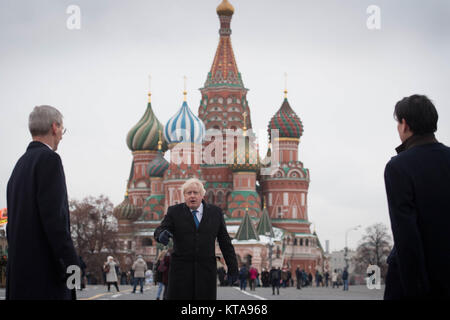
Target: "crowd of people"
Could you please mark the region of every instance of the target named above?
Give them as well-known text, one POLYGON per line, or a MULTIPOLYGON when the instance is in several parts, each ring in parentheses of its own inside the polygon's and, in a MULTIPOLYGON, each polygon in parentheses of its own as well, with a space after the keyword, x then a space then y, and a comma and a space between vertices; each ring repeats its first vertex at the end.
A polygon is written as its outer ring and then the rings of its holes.
MULTIPOLYGON (((255 287, 272 287, 272 292, 275 296, 275 292, 279 294, 279 288, 295 287, 300 290, 303 287, 327 287, 338 288, 342 285, 344 292, 348 290, 349 273, 346 268, 342 271, 335 269, 331 272, 327 271, 323 272, 317 271, 313 274, 297 267, 294 274, 286 267, 273 267, 269 270, 263 267, 261 273, 252 265, 249 267, 244 263, 239 270, 239 285, 241 290, 246 290, 248 284, 251 291, 255 291, 255 287)), ((217 264, 219 286, 229 286, 234 284, 227 280, 227 274, 219 258, 217 264)))

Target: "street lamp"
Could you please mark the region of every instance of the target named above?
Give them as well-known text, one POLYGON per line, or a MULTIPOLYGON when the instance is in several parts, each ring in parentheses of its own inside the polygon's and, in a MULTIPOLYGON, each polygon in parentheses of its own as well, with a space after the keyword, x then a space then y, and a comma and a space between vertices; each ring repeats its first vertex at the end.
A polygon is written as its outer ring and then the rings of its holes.
POLYGON ((348 247, 347 243, 348 233, 351 231, 359 229, 361 226, 362 225, 357 225, 359 226, 353 227, 351 228, 346 231, 345 240, 345 246, 344 259, 346 264, 346 268, 348 271, 348 260, 347 256, 348 252, 348 247))

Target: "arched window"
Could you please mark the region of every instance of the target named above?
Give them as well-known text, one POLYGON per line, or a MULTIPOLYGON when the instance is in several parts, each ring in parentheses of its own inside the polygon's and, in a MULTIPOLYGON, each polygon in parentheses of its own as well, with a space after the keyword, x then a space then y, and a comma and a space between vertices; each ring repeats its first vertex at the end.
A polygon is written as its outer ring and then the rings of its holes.
POLYGON ((145 247, 152 246, 153 242, 151 238, 145 238, 143 239, 142 240, 142 246, 145 247))
POLYGON ((308 246, 309 246, 309 241, 307 238, 305 241, 305 245, 308 246))
POLYGON ((207 197, 207 201, 208 203, 213 204, 214 202, 214 193, 211 191, 209 191, 207 197))
POLYGON ((219 191, 216 196, 216 202, 219 204, 223 202, 223 192, 221 191, 219 191))
POLYGON ((300 239, 300 246, 303 246, 303 239, 300 239))

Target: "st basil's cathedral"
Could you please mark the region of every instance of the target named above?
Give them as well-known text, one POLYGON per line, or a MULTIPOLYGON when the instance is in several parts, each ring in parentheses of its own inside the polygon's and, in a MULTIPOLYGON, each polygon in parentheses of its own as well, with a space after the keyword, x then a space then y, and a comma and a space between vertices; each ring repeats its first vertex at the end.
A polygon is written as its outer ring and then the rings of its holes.
MULTIPOLYGON (((147 262, 153 263, 162 247, 153 237, 153 232, 161 222, 168 207, 184 201, 181 187, 187 179, 195 177, 203 182, 206 190, 205 201, 221 207, 225 216, 225 221, 240 264, 252 264, 260 271, 271 266, 289 268, 294 275, 297 267, 311 273, 327 268, 323 249, 315 231, 311 232, 308 217, 308 191, 310 179, 309 171, 298 158, 298 149, 303 130, 303 124, 288 102, 287 91, 280 107, 268 122, 269 149, 264 159, 260 159, 258 145, 250 141, 255 137, 252 131, 251 112, 247 99, 247 91, 236 63, 231 43, 231 23, 234 7, 226 0, 216 8, 220 23, 220 39, 212 65, 201 91, 201 99, 196 116, 188 106, 185 92, 181 107, 164 126, 157 118, 155 112, 160 111, 151 105, 151 92, 144 115, 128 133, 126 141, 133 157, 125 198, 113 211, 118 221, 120 265, 130 266, 136 255, 141 254, 147 262), (234 137, 231 151, 225 147, 227 136, 231 132, 244 143, 237 149, 234 137), (217 143, 221 139, 220 148, 211 148, 212 140, 217 143), (213 160, 207 161, 201 156, 207 153, 213 160), (170 161, 165 160, 165 152, 170 152, 170 161), (271 162, 275 154, 277 161, 275 167, 271 162), (210 132, 215 132, 215 139, 211 139, 210 132), (269 175, 264 170, 271 168, 269 175)), ((221 252, 216 243, 216 253, 220 258, 221 252)))

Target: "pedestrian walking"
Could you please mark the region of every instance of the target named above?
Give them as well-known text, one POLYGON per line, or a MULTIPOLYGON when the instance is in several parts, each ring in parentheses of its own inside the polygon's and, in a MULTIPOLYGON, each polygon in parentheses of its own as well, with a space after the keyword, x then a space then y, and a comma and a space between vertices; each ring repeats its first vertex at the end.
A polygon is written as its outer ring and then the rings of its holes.
POLYGON ((247 284, 247 280, 249 277, 249 273, 247 268, 245 264, 240 268, 239 273, 240 289, 245 291, 246 289, 247 284))
POLYGON ((297 289, 301 289, 303 278, 302 273, 299 267, 300 266, 297 266, 296 271, 295 270, 297 285, 297 289))
POLYGON ((273 295, 275 295, 275 287, 277 290, 277 295, 279 295, 280 284, 281 278, 281 271, 279 266, 276 270, 275 267, 271 267, 273 268, 270 271, 270 282, 272 286, 273 295))
POLYGON ((137 284, 139 283, 140 287, 140 293, 143 294, 143 291, 145 279, 145 273, 147 270, 147 264, 144 260, 142 256, 143 255, 139 255, 137 259, 133 264, 132 266, 132 270, 134 270, 134 285, 132 293, 135 293, 136 291, 137 284))
POLYGON ((269 287, 270 283, 269 278, 270 278, 269 271, 268 271, 264 268, 262 269, 261 278, 262 286, 265 287, 269 287))
POLYGON ((308 286, 313 286, 313 277, 311 273, 312 272, 309 272, 308 277, 308 286))
POLYGON ((113 256, 108 256, 107 260, 104 264, 103 269, 106 275, 106 279, 107 289, 109 293, 110 291, 110 287, 112 283, 115 287, 117 292, 120 292, 118 285, 118 280, 116 270, 116 266, 119 266, 118 265, 114 260, 113 256))
POLYGON ((335 268, 334 271, 332 273, 332 279, 331 277, 332 283, 332 287, 334 290, 335 286, 338 288, 339 288, 338 280, 338 276, 337 271, 335 268))
POLYGON ((172 254, 173 250, 172 249, 168 249, 163 259, 163 262, 164 270, 162 273, 162 279, 164 286, 163 296, 163 300, 168 300, 169 294, 169 285, 170 273, 169 273, 172 260, 172 254))
POLYGON ((328 289, 329 278, 329 274, 328 269, 325 274, 325 284, 328 289))
POLYGON ((256 289, 256 281, 258 274, 258 273, 257 269, 253 266, 251 264, 249 272, 250 285, 250 289, 251 291, 255 291, 256 289))
POLYGON ((282 271, 281 272, 282 287, 285 288, 286 288, 287 285, 288 275, 286 267, 283 267, 282 271))
MULTIPOLYGON (((70 222, 66 183, 64 171, 60 156, 55 152, 65 132, 62 115, 56 108, 49 106, 38 106, 33 109, 28 120, 28 127, 32 137, 32 141, 28 146, 26 151, 17 162, 8 182, 6 193, 8 213, 8 222, 6 226, 6 233, 8 244, 8 257, 6 275, 6 300, 67 300, 76 299, 76 289, 69 290, 66 282, 68 275, 67 271, 70 266, 79 266, 80 261, 73 244, 70 229, 70 222)), ((1 137, 8 140, 14 137, 1 137)))
POLYGON ((388 300, 395 299, 422 299, 427 298, 450 299, 450 282, 445 280, 446 274, 450 269, 450 152, 450 148, 437 141, 434 134, 437 130, 438 113, 432 101, 423 95, 412 95, 401 100, 395 105, 394 117, 397 122, 397 130, 402 143, 396 150, 398 154, 387 163, 384 175, 389 212, 394 243, 393 248, 387 260, 388 268, 384 298, 388 300))
POLYGON ((157 291, 156 300, 160 300, 161 298, 161 294, 163 291, 164 287, 163 278, 163 274, 166 270, 166 266, 164 266, 164 258, 166 254, 166 250, 164 250, 160 252, 160 253, 155 264, 154 280, 158 287, 157 291))

